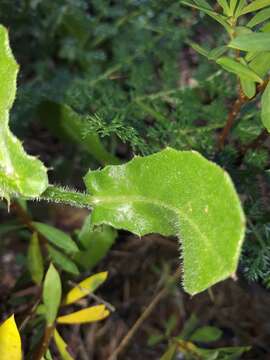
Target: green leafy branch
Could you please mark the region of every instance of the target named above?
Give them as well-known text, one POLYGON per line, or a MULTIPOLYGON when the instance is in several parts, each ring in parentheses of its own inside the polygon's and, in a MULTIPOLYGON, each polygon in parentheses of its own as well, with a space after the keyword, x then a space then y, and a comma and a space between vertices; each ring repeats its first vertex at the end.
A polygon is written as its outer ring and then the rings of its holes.
MULTIPOLYGON (((166 236, 173 235, 178 236, 184 269, 183 282, 184 288, 191 294, 195 294, 235 273, 245 232, 245 219, 239 199, 229 176, 224 170, 194 151, 179 151, 169 148, 152 155, 144 157, 134 157, 128 164, 106 166, 103 170, 89 171, 84 179, 88 193, 80 193, 48 185, 46 169, 40 161, 24 153, 21 143, 10 133, 8 126, 8 111, 15 96, 17 68, 9 47, 7 30, 1 26, 0 31, 0 64, 6 77, 2 83, 6 85, 1 88, 0 99, 12 98, 8 103, 3 102, 0 123, 5 131, 1 136, 2 142, 0 162, 0 186, 1 196, 7 199, 21 197, 28 199, 42 199, 58 202, 63 202, 92 209, 91 226, 106 224, 118 229, 125 229, 141 236, 150 233, 159 233, 166 236)), ((48 228, 36 223, 35 228, 49 239, 48 228)))

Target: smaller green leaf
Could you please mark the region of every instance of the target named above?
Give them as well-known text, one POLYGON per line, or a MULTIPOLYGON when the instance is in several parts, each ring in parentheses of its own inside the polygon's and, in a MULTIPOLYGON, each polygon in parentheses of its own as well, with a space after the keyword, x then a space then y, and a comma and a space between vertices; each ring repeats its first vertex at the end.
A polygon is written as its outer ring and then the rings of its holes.
POLYGON ((230 9, 229 13, 231 17, 234 13, 238 2, 238 0, 230 0, 230 9))
POLYGON ((262 51, 269 51, 270 49, 270 33, 253 33, 251 34, 245 35, 241 35, 234 38, 228 45, 231 48, 237 49, 239 50, 255 52, 262 51))
POLYGON ((227 57, 220 57, 216 62, 226 70, 230 72, 234 73, 244 79, 254 81, 260 83, 264 82, 263 81, 256 73, 247 66, 231 58, 227 57))
POLYGON ((270 6, 270 0, 253 0, 253 1, 242 9, 240 15, 242 15, 259 10, 265 7, 270 6))
POLYGON ((237 26, 235 29, 235 34, 236 38, 238 36, 248 35, 253 33, 253 31, 249 28, 245 26, 237 26))
POLYGON ((270 69, 270 52, 259 52, 249 63, 249 67, 253 70, 262 78, 267 74, 270 69))
POLYGON ((262 96, 262 102, 261 116, 262 122, 266 129, 270 132, 270 82, 268 82, 268 84, 262 96))
POLYGON ((227 46, 222 46, 215 48, 210 51, 208 55, 209 60, 213 60, 215 61, 219 58, 228 50, 227 46))
POLYGON ((74 258, 77 263, 86 269, 89 270, 99 263, 106 255, 114 243, 117 236, 117 231, 111 227, 106 225, 97 227, 93 230, 91 223, 91 213, 86 219, 84 224, 81 230, 78 235, 78 241, 83 250, 75 254, 74 258))
POLYGON ((43 287, 43 300, 46 310, 46 319, 48 325, 52 325, 56 318, 60 304, 62 291, 61 284, 61 280, 59 275, 53 264, 50 264, 49 268, 46 274, 43 287))
POLYGON ((29 269, 31 276, 33 280, 36 284, 40 285, 42 281, 44 273, 43 261, 42 254, 40 249, 38 236, 37 233, 33 233, 33 234, 30 241, 27 258, 28 269, 29 269))
POLYGON ((254 97, 256 93, 256 85, 254 81, 247 80, 240 77, 240 81, 242 90, 245 95, 246 96, 250 99, 254 97))
POLYGON ((209 52, 202 47, 198 44, 194 42, 190 41, 189 44, 194 50, 203 56, 204 56, 208 58, 209 52))
POLYGON ((230 8, 227 2, 227 0, 217 0, 217 1, 222 8, 225 15, 231 16, 230 15, 230 8))
POLYGON ((231 27, 227 22, 225 17, 213 11, 201 6, 198 6, 188 2, 189 1, 182 1, 181 3, 190 7, 195 8, 205 13, 219 23, 225 28, 228 33, 231 33, 231 27))
MULTIPOLYGON (((239 0, 238 3, 238 4, 234 13, 234 18, 237 19, 240 15, 242 10, 247 4, 246 0, 239 0)), ((232 2, 237 2, 237 0, 232 0, 232 2)))
POLYGON ((205 8, 210 10, 214 10, 213 9, 206 0, 194 0, 194 1, 197 5, 205 8))
POLYGON ((270 17, 270 8, 268 8, 263 10, 262 10, 255 15, 247 24, 247 26, 251 28, 254 27, 259 24, 269 19, 270 17))
POLYGON ((48 245, 48 249, 52 262, 56 264, 63 270, 74 275, 79 275, 79 271, 75 263, 69 259, 66 255, 57 250, 51 246, 48 245))
POLYGON ((222 332, 219 328, 212 326, 205 326, 196 330, 192 335, 190 339, 191 341, 207 343, 209 342, 213 342, 219 340, 222 336, 222 332))
POLYGON ((52 226, 43 223, 37 222, 33 222, 34 227, 36 228, 38 232, 44 236, 49 241, 54 245, 64 250, 68 253, 74 253, 79 251, 79 250, 75 242, 73 241, 71 237, 64 232, 52 226))

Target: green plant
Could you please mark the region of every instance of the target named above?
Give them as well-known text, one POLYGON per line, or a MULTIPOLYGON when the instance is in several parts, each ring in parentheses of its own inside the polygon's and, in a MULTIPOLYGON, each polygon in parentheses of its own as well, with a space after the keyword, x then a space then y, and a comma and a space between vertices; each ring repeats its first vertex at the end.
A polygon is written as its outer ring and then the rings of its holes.
MULTIPOLYGON (((198 154, 193 152, 178 152, 169 148, 157 154, 143 158, 136 158, 126 165, 108 166, 102 171, 89 172, 84 179, 89 195, 50 186, 45 189, 48 182, 45 167, 39 181, 39 188, 29 186, 25 189, 24 184, 29 178, 33 181, 31 174, 33 170, 30 163, 20 161, 21 167, 17 168, 13 159, 17 159, 21 147, 20 143, 10 140, 3 131, 3 148, 6 154, 1 162, 2 194, 9 202, 10 196, 18 196, 30 199, 34 197, 50 201, 63 202, 92 209, 91 225, 109 224, 116 228, 124 228, 141 236, 148 233, 157 232, 166 235, 174 235, 181 236, 182 249, 182 255, 184 259, 184 286, 190 294, 194 294, 231 275, 235 272, 244 233, 244 218, 240 204, 228 175, 215 165, 210 163, 198 154), (9 142, 16 145, 10 149, 9 142), (25 173, 19 173, 22 166, 25 173), (222 226, 217 220, 223 219, 222 226), (231 242, 228 247, 228 238, 231 242), (199 197, 194 195, 200 193, 199 197)), ((14 61, 6 45, 8 41, 6 31, 2 26, 2 67, 6 69, 6 91, 13 99, 15 92, 16 71, 9 64, 14 61)), ((54 237, 49 228, 42 224, 33 224, 41 234, 54 241, 58 241, 57 245, 65 248, 67 252, 69 243, 71 247, 70 251, 74 250, 72 243, 65 238, 59 243, 61 238, 58 234, 54 237)), ((4 109, 7 114, 11 104, 4 109)))
MULTIPOLYGON (((187 292, 195 294, 230 276, 235 276, 245 231, 245 218, 233 184, 223 167, 229 172, 241 197, 247 220, 247 232, 240 262, 240 271, 250 280, 268 284, 270 263, 268 186, 269 182, 269 148, 263 144, 269 129, 268 36, 269 2, 219 1, 213 7, 205 1, 181 2, 205 13, 225 28, 224 34, 213 34, 209 42, 216 47, 212 50, 205 49, 192 40, 188 43, 208 60, 196 62, 196 70, 188 68, 192 86, 180 86, 177 77, 179 52, 187 50, 184 44, 187 37, 197 40, 196 28, 202 21, 211 28, 213 23, 190 14, 180 2, 168 1, 159 4, 154 1, 146 1, 142 4, 126 0, 123 6, 107 1, 94 1, 90 8, 86 1, 27 2, 16 12, 10 2, 2 1, 0 20, 9 27, 12 45, 22 68, 22 79, 17 91, 17 100, 9 118, 9 113, 15 97, 18 66, 8 48, 7 30, 1 26, 0 51, 1 82, 0 99, 0 194, 17 213, 23 225, 12 221, 0 226, 0 233, 20 230, 27 239, 31 236, 27 259, 27 267, 33 282, 39 287, 44 286, 44 263, 52 262, 61 272, 62 284, 69 277, 78 276, 82 269, 91 270, 107 253, 116 239, 116 229, 124 229, 141 236, 152 232, 179 237, 183 265, 183 285, 187 292), (42 200, 86 208, 92 210, 83 227, 73 238, 52 226, 32 219, 25 200, 42 200), (65 147, 64 155, 41 155, 48 167, 55 167, 50 177, 52 183, 62 182, 82 189, 81 174, 98 165, 110 165, 101 170, 89 171, 84 179, 87 192, 74 190, 49 184, 46 168, 41 160, 27 154, 8 126, 20 137, 28 137, 25 129, 31 126, 42 126, 65 147), (238 95, 236 79, 219 69, 213 73, 214 64, 238 76, 239 88, 238 95), (226 119, 226 103, 236 97, 226 119), (258 115, 257 106, 261 93, 261 123, 258 115), (133 153, 143 155, 123 164, 133 153), (218 129, 222 130, 216 147, 216 137, 218 129), (220 167, 205 158, 214 160, 220 167)), ((55 338, 63 352, 66 346, 55 332, 55 338)), ((43 320, 51 311, 40 308, 43 320)), ((38 333, 47 336, 44 322, 38 333)), ((51 152, 46 143, 46 154, 51 152)))

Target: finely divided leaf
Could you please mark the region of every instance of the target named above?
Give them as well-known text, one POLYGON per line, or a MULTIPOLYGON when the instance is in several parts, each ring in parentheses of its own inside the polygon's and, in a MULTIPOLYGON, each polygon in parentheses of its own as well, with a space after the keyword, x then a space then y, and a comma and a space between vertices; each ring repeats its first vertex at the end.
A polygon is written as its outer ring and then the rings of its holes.
POLYGON ((14 58, 9 45, 8 32, 6 28, 0 25, 0 198, 3 197, 9 200, 12 195, 21 195, 33 198, 39 196, 45 190, 48 185, 47 170, 39 160, 32 156, 27 155, 24 150, 21 143, 11 132, 8 125, 9 119, 9 112, 15 99, 16 89, 16 81, 18 70, 18 65, 14 58))
POLYGON ((108 224, 116 228, 128 230, 140 236, 150 233, 159 233, 165 236, 170 235, 177 235, 180 240, 184 265, 184 287, 191 294, 195 294, 224 279, 233 274, 236 270, 245 229, 245 218, 238 198, 233 185, 227 173, 218 166, 202 157, 199 153, 191 151, 178 151, 168 148, 160 152, 143 158, 137 157, 125 165, 113 166, 107 166, 103 170, 91 171, 85 176, 85 181, 88 191, 93 195, 92 200, 93 207, 92 218, 92 225, 108 224))

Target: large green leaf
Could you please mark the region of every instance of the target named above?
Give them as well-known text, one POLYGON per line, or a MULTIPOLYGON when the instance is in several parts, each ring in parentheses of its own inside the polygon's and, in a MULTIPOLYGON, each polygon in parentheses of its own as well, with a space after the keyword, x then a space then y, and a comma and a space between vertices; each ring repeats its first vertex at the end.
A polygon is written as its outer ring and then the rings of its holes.
POLYGON ((263 124, 270 133, 270 84, 269 82, 262 96, 262 105, 261 116, 263 124))
POLYGON ((184 288, 191 294, 197 293, 235 273, 245 229, 245 218, 238 198, 233 185, 227 173, 218 166, 202 157, 199 153, 192 151, 178 151, 168 148, 160 152, 143 158, 136 157, 125 165, 107 166, 103 170, 91 171, 85 176, 85 182, 88 190, 92 195, 91 202, 93 206, 92 219, 92 225, 108 224, 116 228, 128 230, 140 236, 150 233, 159 233, 166 236, 171 235, 177 235, 181 242, 182 253, 184 265, 184 288))
POLYGON ((5 197, 9 202, 10 196, 18 194, 32 198, 36 197, 42 193, 46 188, 48 184, 47 171, 43 164, 37 159, 26 154, 21 143, 11 132, 8 125, 9 119, 9 112, 15 99, 16 91, 16 81, 18 70, 18 65, 14 58, 9 45, 8 33, 6 28, 0 25, 0 197, 5 197))
POLYGON ((255 52, 264 51, 269 51, 270 49, 270 33, 251 33, 253 34, 242 35, 235 37, 228 45, 229 47, 240 50, 247 51, 255 52))

